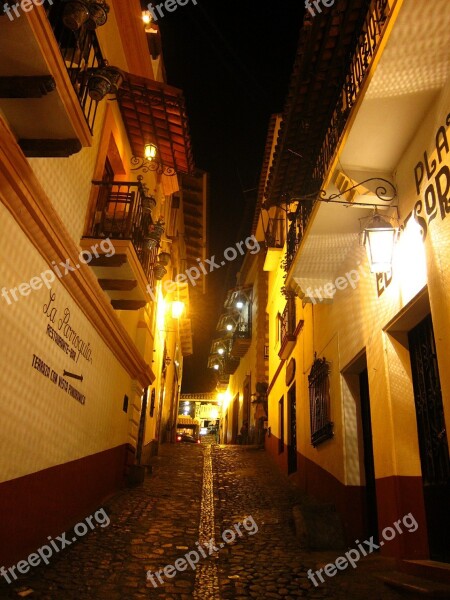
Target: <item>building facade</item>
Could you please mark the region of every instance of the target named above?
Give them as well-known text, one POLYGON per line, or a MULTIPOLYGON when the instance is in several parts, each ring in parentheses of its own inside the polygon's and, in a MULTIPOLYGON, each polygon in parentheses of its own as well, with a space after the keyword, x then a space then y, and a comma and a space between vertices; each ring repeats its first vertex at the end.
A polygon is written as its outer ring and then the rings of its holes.
POLYGON ((184 357, 192 353, 192 337, 186 269, 195 258, 205 258, 206 243, 193 245, 186 233, 205 241, 207 176, 195 170, 182 91, 166 84, 158 26, 143 20, 139 0, 113 0, 107 4, 54 2, 30 6, 12 19, 8 11, 0 17, 0 134, 1 310, 3 363, 7 367, 3 379, 0 483, 1 533, 0 563, 10 565, 53 536, 70 527, 126 482, 157 448, 159 441, 174 441, 184 357))
POLYGON ((221 443, 249 443, 262 444, 264 440, 264 429, 267 418, 267 384, 268 372, 266 303, 267 299, 267 275, 263 269, 265 256, 262 248, 252 233, 252 249, 247 252, 237 278, 236 286, 228 291, 224 304, 224 310, 219 319, 216 338, 212 342, 208 365, 217 375, 217 389, 222 405, 222 413, 220 439, 221 443))
MULTIPOLYGON (((450 71, 447 53, 450 15, 446 2, 436 2, 432 11, 419 13, 414 0, 341 2, 313 17, 307 11, 289 95, 270 159, 257 230, 258 239, 265 235, 267 248, 269 345, 268 428, 265 448, 304 493, 320 502, 335 504, 342 519, 348 543, 371 536, 379 540, 382 531, 411 512, 418 525, 416 532, 384 541, 381 553, 403 559, 450 561, 450 468, 447 433, 450 416, 450 365, 447 350, 450 312, 449 297, 449 192, 450 188, 449 117, 450 71), (368 245, 371 233, 382 234, 381 259, 375 260, 375 245, 368 245), (336 59, 347 57, 346 71, 336 69, 336 59)), ((404 569, 420 569, 422 564, 403 561, 404 569)))

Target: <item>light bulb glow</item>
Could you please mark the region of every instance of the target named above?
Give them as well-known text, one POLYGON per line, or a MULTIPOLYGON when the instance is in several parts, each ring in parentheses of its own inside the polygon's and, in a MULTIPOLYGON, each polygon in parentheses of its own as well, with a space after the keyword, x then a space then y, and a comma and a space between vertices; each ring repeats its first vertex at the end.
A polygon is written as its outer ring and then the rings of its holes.
POLYGON ((156 157, 157 149, 155 145, 153 144, 146 144, 144 148, 144 154, 145 158, 151 161, 152 160, 156 157))
POLYGON ((148 10, 144 10, 143 12, 142 10, 142 20, 145 25, 149 25, 152 19, 151 14, 148 10))
POLYGON ((364 230, 364 242, 370 266, 371 273, 390 273, 392 269, 393 256, 395 244, 397 237, 397 230, 386 220, 376 214, 373 219, 364 230))
POLYGON ((181 301, 176 301, 172 302, 172 318, 177 319, 179 319, 182 315, 184 311, 185 307, 184 303, 181 301))

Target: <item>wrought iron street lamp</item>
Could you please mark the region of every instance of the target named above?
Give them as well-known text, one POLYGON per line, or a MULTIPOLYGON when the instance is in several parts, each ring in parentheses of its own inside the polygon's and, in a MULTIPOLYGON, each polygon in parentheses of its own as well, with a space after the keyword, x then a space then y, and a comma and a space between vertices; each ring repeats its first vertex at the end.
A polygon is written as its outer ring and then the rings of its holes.
POLYGON ((156 158, 157 152, 157 146, 151 143, 149 143, 145 145, 144 150, 144 156, 146 160, 152 161, 156 158))
POLYGON ((233 332, 237 326, 239 321, 239 316, 238 312, 230 313, 231 312, 222 314, 220 318, 216 329, 219 331, 233 332))
POLYGON ((366 249, 370 267, 371 273, 387 273, 391 272, 393 259, 394 249, 398 236, 398 228, 394 228, 392 224, 384 218, 379 215, 376 210, 374 214, 362 233, 362 243, 366 249))
POLYGON ((239 298, 236 302, 236 308, 240 310, 244 307, 244 302, 243 300, 239 298))
POLYGON ((131 164, 136 166, 130 170, 134 171, 141 170, 145 173, 150 172, 155 172, 169 176, 174 176, 176 173, 175 168, 163 165, 157 147, 154 143, 148 142, 144 145, 144 156, 137 156, 133 155, 131 158, 131 164))
POLYGON ((152 19, 150 11, 146 10, 143 10, 142 13, 142 20, 145 26, 149 25, 150 24, 152 19))
MULTIPOLYGON (((397 216, 397 223, 399 218, 398 205, 389 205, 397 196, 397 190, 391 182, 383 178, 375 177, 363 181, 345 189, 344 191, 326 196, 326 190, 320 190, 302 197, 291 198, 287 204, 291 204, 296 201, 300 203, 298 208, 302 209, 302 202, 309 201, 343 205, 349 207, 358 207, 374 209, 374 214, 370 217, 363 217, 371 219, 360 233, 362 245, 366 247, 371 273, 390 273, 392 268, 394 249, 399 233, 399 227, 394 227, 388 219, 379 215, 378 208, 388 208, 395 209, 397 216), (359 200, 347 200, 341 199, 359 187, 370 182, 377 182, 377 186, 374 192, 377 198, 385 203, 363 202, 359 200)), ((296 213, 292 213, 293 226, 298 216, 298 209, 296 213)))
POLYGON ((234 331, 237 325, 237 320, 230 315, 224 321, 226 331, 230 332, 234 331))

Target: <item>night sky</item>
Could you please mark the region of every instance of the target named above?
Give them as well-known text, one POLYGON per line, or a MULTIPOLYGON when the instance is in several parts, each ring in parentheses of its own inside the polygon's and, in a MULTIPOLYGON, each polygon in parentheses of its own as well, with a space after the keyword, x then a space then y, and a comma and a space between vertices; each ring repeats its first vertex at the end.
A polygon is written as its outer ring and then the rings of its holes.
MULTIPOLYGON (((297 0, 198 0, 197 6, 191 2, 158 20, 162 33, 163 51, 168 83, 184 89, 196 166, 209 172, 211 177, 211 190, 209 212, 209 256, 222 257, 225 249, 246 238, 250 231, 270 114, 282 111, 292 70, 303 13, 303 4, 297 0)), ((234 286, 239 264, 237 260, 207 276, 207 294, 203 297, 191 288, 191 312, 194 334, 194 356, 185 359, 182 393, 212 391, 215 386, 215 377, 205 366, 226 290, 234 286)))

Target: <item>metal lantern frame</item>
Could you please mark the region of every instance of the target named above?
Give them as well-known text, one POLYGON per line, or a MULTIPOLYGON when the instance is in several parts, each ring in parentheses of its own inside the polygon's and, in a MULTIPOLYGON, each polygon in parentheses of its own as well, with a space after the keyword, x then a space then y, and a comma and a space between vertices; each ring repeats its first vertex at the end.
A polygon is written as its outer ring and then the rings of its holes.
POLYGON ((399 236, 399 227, 397 222, 395 227, 392 223, 395 219, 381 216, 375 208, 374 214, 370 217, 365 217, 369 220, 361 232, 360 237, 361 244, 365 247, 367 254, 371 272, 374 273, 391 273, 395 247, 399 236))

